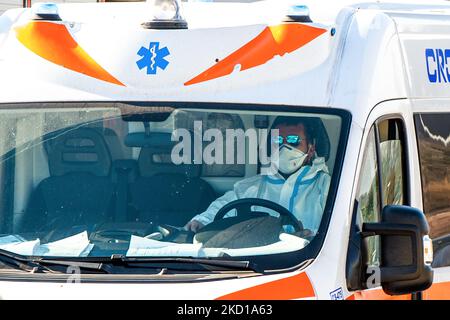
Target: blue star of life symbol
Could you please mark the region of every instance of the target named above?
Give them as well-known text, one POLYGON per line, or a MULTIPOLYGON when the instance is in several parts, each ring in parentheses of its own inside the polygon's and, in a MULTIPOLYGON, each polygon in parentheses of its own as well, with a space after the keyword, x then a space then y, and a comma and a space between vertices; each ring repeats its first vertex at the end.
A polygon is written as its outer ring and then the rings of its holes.
POLYGON ((171 54, 170 53, 167 47, 165 47, 160 49, 160 42, 150 42, 149 48, 141 47, 137 54, 142 57, 138 62, 137 60, 137 65, 140 70, 147 68, 147 74, 150 75, 150 74, 155 75, 158 68, 165 70, 169 63, 169 62, 164 58, 171 54))

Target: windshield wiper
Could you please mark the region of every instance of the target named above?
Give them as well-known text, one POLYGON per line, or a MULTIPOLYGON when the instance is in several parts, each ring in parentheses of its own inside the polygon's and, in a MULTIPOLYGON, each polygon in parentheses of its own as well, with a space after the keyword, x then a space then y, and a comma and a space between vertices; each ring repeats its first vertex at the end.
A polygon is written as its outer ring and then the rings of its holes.
POLYGON ((11 267, 28 272, 35 272, 39 267, 39 265, 33 263, 28 259, 27 258, 17 254, 1 249, 0 250, 0 262, 7 266, 11 267))
POLYGON ((78 268, 83 271, 110 274, 121 274, 128 273, 130 269, 148 269, 155 270, 155 273, 162 274, 168 271, 206 271, 210 272, 231 271, 250 271, 258 273, 264 272, 258 268, 257 265, 249 261, 244 261, 209 259, 183 258, 173 258, 127 257, 123 255, 114 255, 109 258, 87 258, 87 261, 81 261, 76 258, 61 259, 61 258, 30 258, 8 251, 0 249, 0 262, 11 267, 31 273, 45 272, 58 273, 67 273, 69 267, 78 268))
POLYGON ((41 258, 30 258, 8 251, 0 249, 0 262, 8 266, 31 273, 35 273, 45 271, 51 272, 66 273, 69 267, 75 267, 81 270, 102 272, 105 273, 109 273, 107 269, 104 269, 102 263, 96 263, 80 261, 62 260, 56 260, 41 258))
POLYGON ((261 273, 264 271, 259 269, 257 265, 249 261, 226 260, 212 259, 184 258, 179 257, 177 258, 166 258, 144 257, 127 257, 123 255, 113 255, 110 260, 112 265, 118 265, 126 267, 149 268, 158 268, 162 270, 195 271, 251 271, 261 273))
POLYGON ((127 257, 123 255, 113 255, 109 258, 102 257, 94 258, 87 258, 87 261, 80 261, 73 258, 67 260, 55 259, 44 259, 34 260, 34 262, 47 268, 63 267, 78 267, 83 270, 101 272, 109 274, 121 274, 138 273, 142 270, 151 271, 152 274, 157 274, 162 275, 168 272, 213 272, 236 271, 249 271, 262 273, 255 264, 248 261, 218 260, 208 259, 182 258, 175 258, 127 257))

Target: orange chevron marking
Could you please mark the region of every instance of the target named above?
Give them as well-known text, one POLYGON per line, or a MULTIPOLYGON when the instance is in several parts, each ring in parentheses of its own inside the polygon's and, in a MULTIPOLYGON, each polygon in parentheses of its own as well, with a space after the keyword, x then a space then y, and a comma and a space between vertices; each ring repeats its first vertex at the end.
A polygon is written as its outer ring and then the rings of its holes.
POLYGON ((237 65, 241 66, 240 70, 242 71, 263 65, 277 56, 281 56, 294 51, 304 46, 326 32, 328 30, 301 24, 283 24, 275 26, 267 27, 256 37, 248 43, 218 63, 199 75, 185 83, 185 86, 196 84, 219 78, 231 74, 237 65))
POLYGON ((81 48, 72 36, 65 25, 57 23, 38 21, 34 21, 22 26, 15 28, 17 39, 27 48, 39 56, 53 63, 76 72, 104 81, 121 86, 126 86, 110 74, 104 69, 91 57, 81 48))
POLYGON ((314 298, 315 294, 314 289, 306 273, 301 273, 301 274, 263 284, 253 287, 241 290, 218 298, 217 300, 285 300, 307 298, 314 298))

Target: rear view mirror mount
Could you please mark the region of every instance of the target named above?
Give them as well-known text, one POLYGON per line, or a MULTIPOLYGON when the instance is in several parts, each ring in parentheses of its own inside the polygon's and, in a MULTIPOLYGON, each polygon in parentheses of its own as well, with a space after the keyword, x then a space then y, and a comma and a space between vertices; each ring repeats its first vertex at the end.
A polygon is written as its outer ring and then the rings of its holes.
POLYGON ((140 107, 131 106, 127 107, 122 107, 121 112, 122 120, 128 122, 141 122, 145 123, 158 122, 163 122, 167 120, 172 114, 175 108, 169 107, 140 107))

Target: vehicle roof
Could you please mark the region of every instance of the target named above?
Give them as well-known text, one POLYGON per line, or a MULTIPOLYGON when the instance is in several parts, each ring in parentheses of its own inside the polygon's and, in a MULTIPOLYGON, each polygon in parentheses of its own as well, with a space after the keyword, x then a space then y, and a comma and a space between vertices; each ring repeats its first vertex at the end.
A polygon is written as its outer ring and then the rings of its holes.
MULTIPOLYGON (((353 0, 303 0, 299 1, 287 0, 262 0, 264 1, 246 2, 183 2, 183 15, 189 23, 189 29, 207 28, 232 27, 259 24, 271 24, 278 23, 284 18, 287 6, 291 3, 306 5, 310 10, 311 19, 315 22, 326 25, 334 24, 338 15, 343 8, 348 7, 378 10, 388 13, 408 13, 421 14, 437 13, 450 15, 450 3, 446 1, 427 0, 425 5, 423 0, 401 0, 387 1, 381 0, 368 2, 353 0)), ((151 9, 146 2, 111 2, 107 3, 57 3, 60 13, 64 20, 100 24, 113 21, 121 23, 140 21, 144 21, 153 15, 151 9)), ((24 9, 15 9, 11 11, 21 11, 24 9)))

